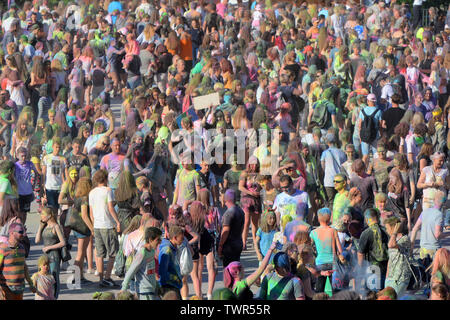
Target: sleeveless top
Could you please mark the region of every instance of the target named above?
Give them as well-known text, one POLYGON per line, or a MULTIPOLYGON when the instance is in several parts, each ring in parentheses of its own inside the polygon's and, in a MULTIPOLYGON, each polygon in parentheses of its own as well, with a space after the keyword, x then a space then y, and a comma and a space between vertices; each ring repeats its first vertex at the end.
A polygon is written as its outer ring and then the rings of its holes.
MULTIPOLYGON (((42 232, 42 238, 44 243, 44 247, 51 246, 56 244, 60 242, 58 236, 55 230, 55 234, 53 231, 55 229, 56 225, 51 228, 47 226, 45 228, 42 232)), ((61 258, 60 249, 55 249, 47 252, 47 254, 50 260, 50 262, 58 262, 61 258)))

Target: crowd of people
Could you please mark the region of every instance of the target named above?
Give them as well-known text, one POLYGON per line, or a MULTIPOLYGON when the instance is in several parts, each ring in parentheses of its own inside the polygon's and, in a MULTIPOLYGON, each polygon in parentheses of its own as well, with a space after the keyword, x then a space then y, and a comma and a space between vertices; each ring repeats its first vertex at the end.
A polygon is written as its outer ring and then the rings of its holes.
POLYGON ((37 300, 55 300, 60 294, 60 271, 67 268, 72 258, 81 275, 81 285, 98 285, 97 299, 114 299, 111 289, 121 289, 116 299, 315 300, 370 300, 449 299, 450 255, 443 242, 450 225, 450 130, 450 8, 445 3, 428 8, 418 0, 409 5, 397 0, 336 1, 204 0, 56 1, 46 0, 20 1, 8 0, 1 5, 0 94, 0 300, 22 300, 26 281, 37 300), (31 276, 26 262, 32 246, 43 242, 43 252, 37 263, 38 271, 31 276), (34 238, 27 236, 26 220, 33 204, 41 220, 34 238), (247 276, 240 255, 246 250, 260 262, 256 270, 247 276), (219 264, 223 266, 223 285, 217 285, 219 264), (207 292, 201 292, 206 260, 207 292), (84 275, 95 274, 99 283, 93 284, 84 275), (113 113, 112 104, 120 104, 120 112, 113 113), (112 274, 122 279, 121 286, 112 279, 112 274), (195 292, 188 293, 190 280, 195 292), (420 237, 419 251, 414 245, 420 237))

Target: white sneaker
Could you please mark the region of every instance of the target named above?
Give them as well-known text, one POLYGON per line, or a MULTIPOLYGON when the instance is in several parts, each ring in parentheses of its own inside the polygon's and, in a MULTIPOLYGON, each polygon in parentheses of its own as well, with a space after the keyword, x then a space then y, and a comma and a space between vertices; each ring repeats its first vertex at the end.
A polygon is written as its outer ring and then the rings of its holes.
POLYGON ((207 294, 207 300, 212 300, 212 295, 211 294, 207 294))
POLYGON ((96 269, 94 274, 96 275, 94 276, 97 276, 99 275, 99 273, 96 269))

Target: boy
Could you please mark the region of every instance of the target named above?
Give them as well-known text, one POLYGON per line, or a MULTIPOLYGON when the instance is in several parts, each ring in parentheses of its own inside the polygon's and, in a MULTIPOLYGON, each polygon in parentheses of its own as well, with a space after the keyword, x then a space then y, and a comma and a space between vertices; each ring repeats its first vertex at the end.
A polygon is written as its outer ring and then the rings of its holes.
POLYGON ((136 254, 133 259, 133 261, 125 276, 122 286, 122 291, 127 290, 131 279, 135 278, 136 282, 137 292, 139 296, 139 300, 160 300, 158 294, 158 284, 156 278, 156 270, 157 264, 155 255, 155 251, 161 241, 161 237, 162 233, 160 229, 154 227, 145 228, 145 244, 136 254))

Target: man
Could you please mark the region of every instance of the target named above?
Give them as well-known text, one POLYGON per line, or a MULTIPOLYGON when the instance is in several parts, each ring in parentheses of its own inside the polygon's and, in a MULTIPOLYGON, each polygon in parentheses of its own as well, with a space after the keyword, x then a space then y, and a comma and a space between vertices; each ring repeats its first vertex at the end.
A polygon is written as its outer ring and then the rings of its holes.
POLYGON ((356 175, 350 180, 350 188, 357 187, 361 192, 362 197, 362 201, 360 207, 363 212, 367 209, 374 207, 374 202, 377 190, 375 178, 373 176, 369 176, 366 172, 366 167, 364 163, 361 159, 356 159, 353 163, 352 168, 356 175))
POLYGON ((192 160, 190 154, 183 154, 181 160, 182 168, 177 171, 176 178, 177 181, 173 200, 173 204, 177 204, 182 207, 185 201, 195 201, 200 190, 201 179, 199 174, 194 168, 192 164, 192 160))
POLYGON ((443 236, 444 215, 441 209, 446 200, 446 194, 439 189, 435 194, 434 207, 424 210, 418 219, 411 233, 411 245, 413 250, 414 244, 418 230, 421 228, 420 239, 420 258, 425 259, 427 255, 432 259, 435 253, 442 245, 440 240, 443 236))
POLYGON ((200 189, 207 188, 210 192, 211 196, 210 198, 212 204, 217 204, 219 199, 218 188, 215 176, 210 170, 210 164, 205 160, 203 160, 201 164, 201 168, 198 172, 200 177, 200 189))
POLYGON ((84 166, 89 166, 89 162, 87 156, 81 153, 82 143, 82 142, 79 138, 75 138, 72 143, 72 151, 68 154, 67 159, 68 163, 68 167, 76 167, 78 171, 84 166))
POLYGON ((231 262, 236 261, 240 261, 240 256, 243 248, 242 235, 245 219, 245 215, 242 209, 235 204, 235 191, 232 189, 228 189, 224 195, 224 201, 227 208, 222 218, 222 230, 218 250, 219 257, 222 257, 224 269, 231 262))
POLYGON ((336 192, 334 188, 334 184, 333 180, 335 175, 341 171, 342 165, 347 159, 345 154, 342 150, 337 148, 336 145, 335 135, 332 133, 328 133, 325 139, 328 146, 328 149, 323 152, 320 159, 322 168, 324 172, 324 185, 328 201, 328 206, 333 208, 333 203, 336 192))
POLYGON ((46 197, 48 206, 51 206, 57 209, 59 208, 59 204, 58 200, 61 187, 64 181, 69 177, 68 172, 68 168, 66 158, 59 156, 61 147, 61 140, 58 138, 54 138, 52 143, 53 153, 45 156, 42 161, 42 169, 43 183, 45 187, 45 197, 46 197))
POLYGON ((93 175, 93 184, 98 186, 89 192, 89 200, 90 218, 93 223, 94 227, 95 247, 97 256, 96 261, 97 268, 99 275, 99 287, 115 287, 115 283, 111 278, 111 274, 115 259, 116 254, 119 248, 118 236, 117 233, 120 232, 120 223, 114 208, 114 202, 112 189, 107 187, 108 177, 107 171, 100 169, 93 175), (108 256, 108 262, 105 274, 104 275, 103 260, 108 256))
POLYGON ((380 82, 381 91, 380 104, 384 107, 383 110, 387 110, 386 109, 392 101, 392 97, 394 93, 393 88, 390 82, 389 77, 387 74, 382 74, 384 75, 381 75, 379 80, 380 82))
POLYGON ((108 136, 113 132, 114 128, 114 120, 113 116, 111 112, 108 112, 107 114, 109 118, 110 122, 110 126, 106 132, 104 132, 106 128, 105 126, 105 122, 103 121, 99 121, 95 122, 92 135, 88 137, 85 143, 83 151, 84 154, 88 154, 91 150, 96 144, 99 139, 103 136, 108 136))
POLYGON ((132 263, 125 276, 122 286, 122 291, 127 290, 131 279, 135 279, 136 287, 137 288, 136 292, 139 296, 139 300, 159 300, 158 293, 158 284, 156 278, 156 262, 155 251, 161 243, 161 237, 162 233, 160 229, 154 227, 150 227, 145 229, 144 235, 145 243, 134 256, 132 263))
POLYGON ((382 122, 381 124, 386 137, 391 138, 389 137, 393 136, 395 127, 399 124, 405 113, 404 109, 398 108, 402 98, 397 94, 393 94, 391 98, 391 107, 383 112, 382 117, 382 122))
POLYGON ((169 224, 168 237, 163 239, 159 248, 159 254, 158 258, 159 266, 158 270, 160 279, 159 283, 161 287, 161 296, 163 296, 170 291, 174 291, 179 301, 181 299, 181 295, 180 290, 182 286, 182 278, 179 263, 177 259, 177 248, 184 242, 184 232, 183 228, 175 224, 169 224))
POLYGON ((375 94, 369 94, 367 97, 367 106, 362 108, 359 114, 359 119, 362 119, 359 122, 359 129, 361 133, 361 146, 364 164, 365 163, 367 167, 369 163, 369 155, 371 152, 374 156, 376 153, 376 143, 380 136, 379 132, 379 128, 381 128, 381 111, 376 105, 376 98, 375 94), (362 125, 367 122, 363 120, 367 117, 371 117, 374 125, 372 129, 374 131, 369 133, 369 129, 362 125), (371 135, 371 139, 364 141, 364 136, 363 132, 371 135))
POLYGON ((411 167, 417 162, 417 157, 425 140, 425 137, 428 131, 428 127, 423 123, 419 123, 414 127, 414 131, 412 135, 410 133, 405 139, 406 149, 408 162, 411 167))
POLYGON ((97 155, 99 163, 101 161, 103 157, 111 152, 110 143, 110 137, 105 135, 100 138, 96 144, 95 147, 90 150, 89 155, 89 156, 93 155, 97 155))
POLYGON ((285 240, 284 243, 290 242, 294 243, 294 238, 297 233, 297 232, 302 231, 309 233, 308 234, 312 231, 312 227, 307 223, 304 220, 305 215, 307 211, 307 204, 305 203, 300 203, 297 207, 295 220, 288 222, 284 230, 284 236, 285 240))
POLYGON ((280 252, 275 255, 273 260, 275 268, 275 270, 264 277, 261 286, 259 297, 259 299, 266 300, 305 300, 303 285, 300 279, 291 274, 291 266, 289 257, 285 252, 280 252))
MULTIPOLYGON (((274 201, 273 208, 276 214, 278 225, 281 221, 284 215, 289 215, 294 219, 295 219, 297 215, 297 211, 300 203, 304 203, 308 206, 309 200, 308 193, 294 188, 292 179, 289 175, 285 175, 280 178, 280 187, 281 193, 277 195, 274 201)), ((308 212, 306 209, 306 216, 308 212)))
POLYGON ((17 223, 12 223, 9 228, 9 232, 8 243, 0 243, 0 300, 23 300, 23 292, 25 287, 24 280, 26 279, 32 292, 35 293, 36 289, 33 284, 33 282, 29 274, 27 265, 25 261, 25 249, 20 241, 24 233, 24 229, 22 225, 17 223))
POLYGON ((119 175, 123 167, 123 163, 125 156, 120 153, 120 141, 116 138, 111 141, 111 148, 112 152, 108 154, 103 157, 100 163, 100 167, 108 172, 108 185, 114 190, 118 187, 119 175))
POLYGON ((378 210, 371 208, 364 211, 365 220, 368 227, 361 234, 359 241, 359 247, 357 255, 358 263, 359 267, 363 267, 364 261, 367 261, 369 265, 379 267, 380 283, 380 287, 377 289, 383 289, 386 275, 388 260, 388 248, 387 248, 389 237, 384 229, 380 227, 378 215, 378 210))
POLYGON ((32 173, 33 171, 36 177, 39 174, 34 165, 31 161, 27 160, 28 151, 25 147, 20 147, 17 152, 18 161, 15 164, 15 179, 16 179, 19 196, 19 204, 21 212, 28 213, 30 210, 30 204, 34 199, 33 186, 31 182, 32 173))
POLYGON ((347 189, 347 180, 343 174, 336 174, 333 181, 334 182, 336 193, 333 203, 333 210, 332 214, 331 223, 336 225, 346 210, 350 205, 350 201, 347 189))

